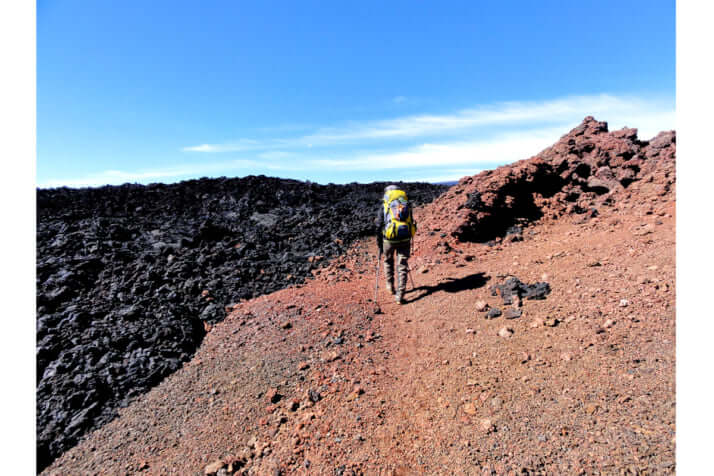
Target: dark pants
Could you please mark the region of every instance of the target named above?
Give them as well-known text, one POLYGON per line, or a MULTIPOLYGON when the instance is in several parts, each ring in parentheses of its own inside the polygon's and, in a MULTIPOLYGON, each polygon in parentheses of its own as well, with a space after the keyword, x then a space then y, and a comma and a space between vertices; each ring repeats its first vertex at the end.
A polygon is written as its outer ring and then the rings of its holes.
POLYGON ((385 259, 384 263, 385 269, 385 275, 388 286, 394 283, 394 258, 396 253, 397 263, 397 270, 398 280, 396 288, 396 294, 400 296, 403 295, 406 288, 407 280, 408 266, 407 261, 410 255, 410 242, 396 243, 391 243, 384 239, 384 251, 385 259))

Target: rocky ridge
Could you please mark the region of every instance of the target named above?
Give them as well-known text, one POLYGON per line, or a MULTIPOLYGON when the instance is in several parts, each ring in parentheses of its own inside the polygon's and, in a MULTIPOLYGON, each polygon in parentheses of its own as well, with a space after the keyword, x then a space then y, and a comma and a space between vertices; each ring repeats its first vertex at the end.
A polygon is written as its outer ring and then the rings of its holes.
MULTIPOLYGON (((596 216, 602 208, 614 206, 618 199, 640 192, 663 196, 674 191, 675 171, 676 135, 674 131, 662 132, 647 142, 637 138, 637 129, 629 128, 609 132, 606 124, 588 115, 581 124, 562 137, 558 142, 533 157, 469 177, 464 177, 432 206, 426 208, 423 220, 430 228, 428 235, 439 234, 443 239, 435 244, 446 252, 461 242, 497 243, 504 239, 519 239, 523 225, 545 218, 550 219, 572 216, 585 220, 596 216)), ((417 241, 427 240, 427 234, 421 233, 417 241)))

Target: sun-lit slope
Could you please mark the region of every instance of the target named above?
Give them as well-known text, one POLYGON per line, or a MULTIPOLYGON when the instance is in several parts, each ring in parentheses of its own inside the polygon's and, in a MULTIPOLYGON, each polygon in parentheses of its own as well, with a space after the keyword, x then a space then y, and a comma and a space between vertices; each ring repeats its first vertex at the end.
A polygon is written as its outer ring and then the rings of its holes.
POLYGON ((374 314, 375 245, 371 240, 356 245, 305 284, 238 304, 230 315, 210 330, 193 360, 49 467, 46 474, 122 473, 175 474, 440 474, 525 473, 568 474, 675 473, 675 218, 674 133, 663 133, 650 143, 638 143, 630 130, 607 133, 601 123, 588 120, 537 157, 463 180, 432 204, 416 211, 420 226, 405 305, 397 306, 381 285, 377 296, 382 314, 374 314), (510 305, 492 291, 513 276, 526 284, 547 282, 551 291, 543 300, 513 299, 510 305), (547 169, 566 153, 563 190, 529 198, 509 184, 551 183, 547 169), (615 178, 606 187, 591 178, 605 177, 607 166, 615 178), (617 152, 616 144, 628 144, 639 152, 617 152), (500 226, 502 232, 484 236, 484 228, 500 226), (496 307, 503 313, 496 318, 485 318, 496 307), (521 214, 536 207, 541 213, 521 214), (625 178, 627 168, 636 174, 625 178))

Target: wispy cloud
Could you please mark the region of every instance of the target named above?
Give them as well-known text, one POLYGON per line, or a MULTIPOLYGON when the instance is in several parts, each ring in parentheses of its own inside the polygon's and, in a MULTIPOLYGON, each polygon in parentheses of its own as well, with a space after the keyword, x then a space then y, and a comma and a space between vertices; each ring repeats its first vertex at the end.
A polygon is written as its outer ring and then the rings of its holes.
MULTIPOLYGON (((662 100, 602 94, 590 96, 571 96, 547 101, 505 102, 459 110, 451 114, 434 115, 430 114, 411 115, 389 119, 347 123, 339 126, 317 128, 311 133, 296 137, 284 137, 265 140, 243 139, 220 144, 206 144, 184 147, 183 152, 234 152, 283 148, 327 147, 388 140, 406 140, 414 138, 477 134, 482 128, 526 126, 530 124, 566 124, 581 120, 587 115, 592 115, 601 120, 609 120, 618 123, 623 119, 645 123, 649 134, 649 126, 658 127, 663 122, 674 118, 674 106, 662 100)), ((637 127, 637 122, 632 122, 632 126, 637 127)))
POLYGON ((182 147, 182 150, 188 152, 230 152, 252 150, 261 149, 266 147, 266 143, 261 142, 253 139, 239 139, 241 140, 223 144, 202 144, 195 146, 182 147))
POLYGON ((513 133, 507 133, 486 139, 466 142, 428 143, 389 153, 368 153, 351 155, 341 158, 308 160, 304 163, 311 168, 337 168, 343 170, 388 169, 402 169, 436 167, 451 167, 457 165, 468 165, 479 168, 485 168, 526 158, 536 154, 556 141, 565 132, 560 128, 547 128, 513 133))
POLYGON ((90 186, 130 182, 171 181, 204 176, 267 174, 318 181, 347 182, 358 180, 398 179, 409 180, 431 179, 435 181, 452 180, 487 169, 532 156, 549 146, 588 115, 608 121, 611 131, 625 126, 638 128, 640 138, 649 139, 659 131, 675 127, 674 103, 663 99, 604 95, 572 96, 545 101, 507 102, 462 109, 449 114, 421 114, 369 121, 349 122, 327 127, 275 129, 278 134, 301 131, 300 136, 276 135, 265 138, 241 138, 220 143, 208 143, 183 147, 182 151, 190 156, 210 157, 214 154, 234 155, 230 160, 203 161, 179 166, 137 171, 110 170, 70 180, 50 180, 39 186, 90 186))

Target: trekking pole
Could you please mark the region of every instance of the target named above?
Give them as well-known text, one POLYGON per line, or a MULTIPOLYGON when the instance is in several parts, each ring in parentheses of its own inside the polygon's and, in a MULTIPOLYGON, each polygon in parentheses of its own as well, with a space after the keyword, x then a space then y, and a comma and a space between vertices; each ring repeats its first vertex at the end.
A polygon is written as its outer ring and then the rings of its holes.
MULTIPOLYGON (((416 289, 412 275, 411 271, 411 267, 407 264, 407 268, 410 280, 411 280, 413 289, 416 289)), ((410 256, 413 255, 414 241, 412 238, 410 241, 410 256)))
POLYGON ((380 249, 378 253, 378 256, 376 270, 375 290, 374 303, 374 314, 380 314, 381 310, 377 302, 377 298, 379 281, 379 269, 381 264, 381 260, 382 250, 380 249))
POLYGON ((408 273, 410 279, 412 284, 412 288, 413 290, 416 289, 410 267, 407 267, 408 273))

